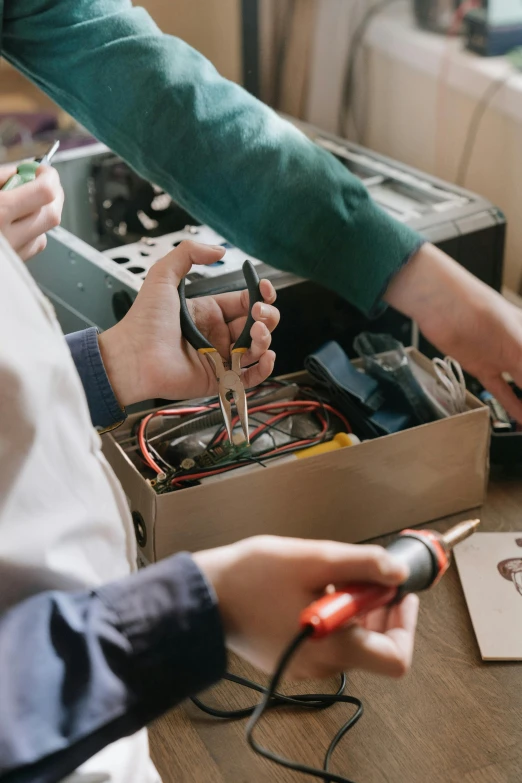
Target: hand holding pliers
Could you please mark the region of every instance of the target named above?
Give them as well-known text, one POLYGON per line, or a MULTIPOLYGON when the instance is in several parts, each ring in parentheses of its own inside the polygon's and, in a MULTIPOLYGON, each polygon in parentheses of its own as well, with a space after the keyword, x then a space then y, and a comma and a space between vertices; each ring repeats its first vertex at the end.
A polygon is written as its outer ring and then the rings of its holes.
POLYGON ((249 293, 249 313, 244 327, 239 337, 231 350, 231 362, 225 362, 215 347, 202 335, 193 322, 188 309, 185 293, 185 279, 181 280, 178 291, 180 302, 180 314, 181 330, 184 337, 191 346, 201 354, 205 355, 215 373, 219 386, 218 394, 228 436, 232 442, 232 398, 235 404, 246 443, 250 443, 246 393, 241 377, 241 361, 243 356, 250 349, 252 341, 250 333, 254 320, 252 313, 252 307, 257 302, 264 302, 260 289, 258 276, 253 264, 247 260, 243 265, 243 272, 249 293))

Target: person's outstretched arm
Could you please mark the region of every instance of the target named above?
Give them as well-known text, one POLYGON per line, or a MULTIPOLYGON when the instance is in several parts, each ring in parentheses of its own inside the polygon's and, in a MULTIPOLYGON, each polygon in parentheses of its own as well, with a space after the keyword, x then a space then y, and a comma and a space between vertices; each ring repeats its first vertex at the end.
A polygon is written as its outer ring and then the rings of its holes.
POLYGON ((522 313, 463 270, 456 262, 378 208, 362 185, 342 164, 242 89, 222 78, 207 60, 178 39, 162 34, 143 9, 133 7, 130 0, 54 0, 4 0, 3 55, 145 177, 162 187, 195 216, 215 228, 243 250, 271 264, 328 286, 365 313, 377 313, 383 300, 417 321, 421 331, 444 353, 452 355, 499 399, 512 415, 522 422, 522 405, 501 375, 507 371, 522 388, 522 313))
POLYGON ((390 218, 371 199, 363 186, 340 162, 238 86, 222 78, 204 57, 177 38, 163 34, 143 9, 132 6, 130 0, 54 0, 4 0, 3 56, 147 179, 161 186, 191 213, 250 254, 270 264, 326 285, 366 312, 375 308, 392 276, 423 242, 414 231, 390 218))

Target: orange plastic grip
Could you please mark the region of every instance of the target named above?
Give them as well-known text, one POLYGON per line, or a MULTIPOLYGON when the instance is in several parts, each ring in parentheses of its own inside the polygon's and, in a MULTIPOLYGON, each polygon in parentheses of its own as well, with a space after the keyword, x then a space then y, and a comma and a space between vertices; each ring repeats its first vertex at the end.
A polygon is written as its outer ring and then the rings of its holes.
POLYGON ((308 606, 300 615, 300 627, 312 626, 314 631, 311 637, 317 639, 322 638, 336 631, 347 624, 352 620, 363 615, 368 612, 392 602, 396 595, 398 588, 365 583, 354 583, 346 586, 344 590, 337 591, 324 596, 308 606))

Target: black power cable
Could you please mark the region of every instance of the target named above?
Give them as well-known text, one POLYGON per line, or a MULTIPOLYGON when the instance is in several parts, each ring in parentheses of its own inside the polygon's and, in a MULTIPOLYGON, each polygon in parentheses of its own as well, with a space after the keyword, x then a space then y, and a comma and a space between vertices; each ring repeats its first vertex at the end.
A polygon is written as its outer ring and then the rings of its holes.
MULTIPOLYGON (((279 706, 297 706, 309 709, 324 709, 332 705, 317 698, 315 694, 299 694, 291 696, 278 693, 274 693, 267 708, 279 706)), ((192 697, 191 701, 205 713, 217 718, 232 720, 242 719, 252 716, 258 705, 251 706, 234 710, 224 710, 210 706, 202 702, 196 697, 192 697)), ((223 679, 262 694, 266 694, 268 689, 255 682, 231 673, 225 673, 223 679)), ((338 696, 342 695, 346 686, 346 674, 341 674, 340 679, 340 685, 336 693, 330 696, 338 696)))
POLYGON ((278 692, 278 686, 291 659, 299 647, 313 632, 313 626, 307 626, 296 636, 281 657, 274 674, 267 688, 247 679, 227 673, 225 679, 263 694, 263 698, 257 705, 235 710, 223 710, 207 705, 197 698, 191 698, 192 702, 205 713, 217 718, 233 720, 248 717, 250 718, 246 728, 246 738, 249 744, 256 753, 278 765, 322 780, 326 783, 354 783, 354 781, 329 771, 332 755, 340 741, 358 721, 364 712, 360 699, 343 694, 346 684, 346 676, 342 673, 340 686, 335 694, 305 694, 286 696, 278 692), (326 753, 322 769, 308 766, 276 754, 260 745, 254 738, 254 730, 267 710, 280 706, 296 706, 307 709, 326 709, 338 703, 347 703, 356 707, 354 714, 344 723, 330 743, 326 753))
POLYGON ((458 168, 456 180, 456 184, 464 187, 466 180, 472 155, 474 150, 477 136, 485 113, 494 97, 513 75, 509 72, 506 76, 494 81, 487 87, 475 108, 470 120, 458 168))
POLYGON ((287 0, 287 5, 282 22, 281 29, 277 38, 276 49, 274 73, 274 109, 281 109, 281 104, 284 72, 284 68, 286 60, 287 48, 291 35, 295 12, 296 0, 287 0))
POLYGON ((356 28, 352 37, 343 82, 338 120, 339 135, 346 137, 348 133, 348 120, 351 112, 356 136, 356 141, 362 141, 360 129, 358 126, 353 106, 355 89, 355 70, 357 62, 357 58, 367 30, 372 19, 396 0, 381 0, 368 8, 356 28))

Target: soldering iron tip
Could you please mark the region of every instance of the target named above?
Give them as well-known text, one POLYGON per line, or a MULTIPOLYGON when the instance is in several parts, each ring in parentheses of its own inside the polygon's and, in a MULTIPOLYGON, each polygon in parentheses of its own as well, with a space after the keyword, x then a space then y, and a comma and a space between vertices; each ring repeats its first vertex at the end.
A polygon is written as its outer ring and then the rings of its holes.
POLYGON ((449 529, 442 537, 445 544, 449 549, 453 549, 456 545, 470 536, 474 533, 480 524, 480 519, 473 519, 464 521, 449 529))

